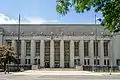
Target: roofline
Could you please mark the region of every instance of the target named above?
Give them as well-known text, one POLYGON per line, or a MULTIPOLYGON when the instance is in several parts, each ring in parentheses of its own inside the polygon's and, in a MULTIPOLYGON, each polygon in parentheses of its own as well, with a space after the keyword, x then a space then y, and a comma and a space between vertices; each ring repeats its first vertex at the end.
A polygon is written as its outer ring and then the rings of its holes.
MULTIPOLYGON (((99 24, 62 24, 58 23, 60 24, 20 24, 22 26, 102 26, 99 24)), ((14 26, 19 25, 17 24, 0 24, 0 26, 14 26)))

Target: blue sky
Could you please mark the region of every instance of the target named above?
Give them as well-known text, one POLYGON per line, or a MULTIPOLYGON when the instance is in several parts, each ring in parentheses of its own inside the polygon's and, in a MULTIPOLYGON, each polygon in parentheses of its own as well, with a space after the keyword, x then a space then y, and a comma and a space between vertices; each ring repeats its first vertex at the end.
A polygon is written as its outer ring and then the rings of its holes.
MULTIPOLYGON (((53 21, 57 21, 59 23, 94 23, 94 16, 95 14, 93 10, 92 10, 88 12, 86 12, 82 14, 77 14, 72 8, 71 10, 67 15, 62 17, 61 15, 56 12, 56 0, 0 0, 0 13, 2 13, 10 17, 11 18, 15 19, 17 18, 19 13, 21 14, 22 19, 27 19, 27 20, 31 19, 35 20, 35 19, 39 21, 38 19, 43 20, 53 21)), ((102 16, 101 13, 97 13, 97 17, 101 17, 102 16)))

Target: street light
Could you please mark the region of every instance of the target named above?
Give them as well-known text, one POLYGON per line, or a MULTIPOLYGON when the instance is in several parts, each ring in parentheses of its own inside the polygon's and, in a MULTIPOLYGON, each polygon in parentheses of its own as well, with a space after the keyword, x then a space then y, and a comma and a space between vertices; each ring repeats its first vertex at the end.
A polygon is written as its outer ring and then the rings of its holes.
MULTIPOLYGON (((96 72, 97 70, 97 26, 95 29, 95 58, 96 68, 96 72)), ((96 13, 95 16, 95 23, 96 25, 98 19, 98 21, 101 22, 102 22, 102 19, 100 18, 96 19, 98 18, 96 18, 96 13)))
MULTIPOLYGON (((111 51, 110 58, 110 76, 112 73, 112 53, 111 51)), ((111 35, 112 33, 112 39, 114 35, 114 34, 112 31, 111 35)), ((111 47, 111 46, 110 45, 110 47, 111 47)))
MULTIPOLYGON (((95 53, 95 62, 94 62, 96 66, 96 72, 97 70, 97 26, 95 29, 95 47, 94 45, 95 49, 94 47, 95 51, 94 49, 95 53)), ((97 20, 96 19, 96 13, 95 16, 95 25, 97 20)))
POLYGON ((18 33, 17 38, 18 36, 17 43, 17 57, 18 61, 17 66, 17 70, 19 70, 19 60, 20 48, 20 15, 19 13, 19 18, 18 27, 18 31, 17 35, 18 33))

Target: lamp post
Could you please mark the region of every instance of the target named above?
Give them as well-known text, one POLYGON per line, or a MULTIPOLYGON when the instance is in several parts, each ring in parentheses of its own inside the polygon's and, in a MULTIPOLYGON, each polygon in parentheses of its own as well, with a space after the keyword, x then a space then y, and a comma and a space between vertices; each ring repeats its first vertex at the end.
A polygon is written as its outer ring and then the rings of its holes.
MULTIPOLYGON (((94 52, 95 56, 94 54, 95 58, 95 62, 94 62, 96 66, 96 72, 97 70, 97 26, 95 29, 95 43, 94 48, 95 46, 94 50, 95 48, 94 52)), ((96 13, 95 15, 95 25, 96 23, 96 13)))
MULTIPOLYGON (((95 58, 96 62, 95 60, 96 65, 95 63, 96 67, 96 72, 97 70, 97 52, 98 54, 97 47, 97 26, 95 29, 95 58)), ((101 18, 97 19, 96 17, 96 13, 95 16, 95 25, 98 19, 99 22, 102 22, 102 19, 101 18)))
MULTIPOLYGON (((112 52, 110 52, 110 72, 109 70, 111 76, 112 72, 112 52)), ((114 35, 114 34, 112 31, 112 39, 114 35)), ((110 47, 114 48, 111 46, 110 46, 110 47)), ((111 45, 111 44, 110 43, 110 45, 111 45)))
POLYGON ((17 59, 18 61, 17 66, 17 70, 19 70, 19 62, 20 64, 19 60, 20 48, 20 13, 19 16, 19 20, 18 25, 18 29, 17 38, 18 36, 17 43, 17 59))

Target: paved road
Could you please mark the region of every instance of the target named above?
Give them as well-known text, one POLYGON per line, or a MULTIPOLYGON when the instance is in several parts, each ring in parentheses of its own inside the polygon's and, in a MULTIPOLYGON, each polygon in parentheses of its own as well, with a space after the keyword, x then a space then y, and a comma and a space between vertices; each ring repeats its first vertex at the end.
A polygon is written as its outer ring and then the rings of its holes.
POLYGON ((0 74, 0 80, 120 80, 120 75, 119 74, 117 75, 112 74, 114 75, 23 75, 21 74, 17 75, 9 74, 4 75, 6 74, 0 74))

